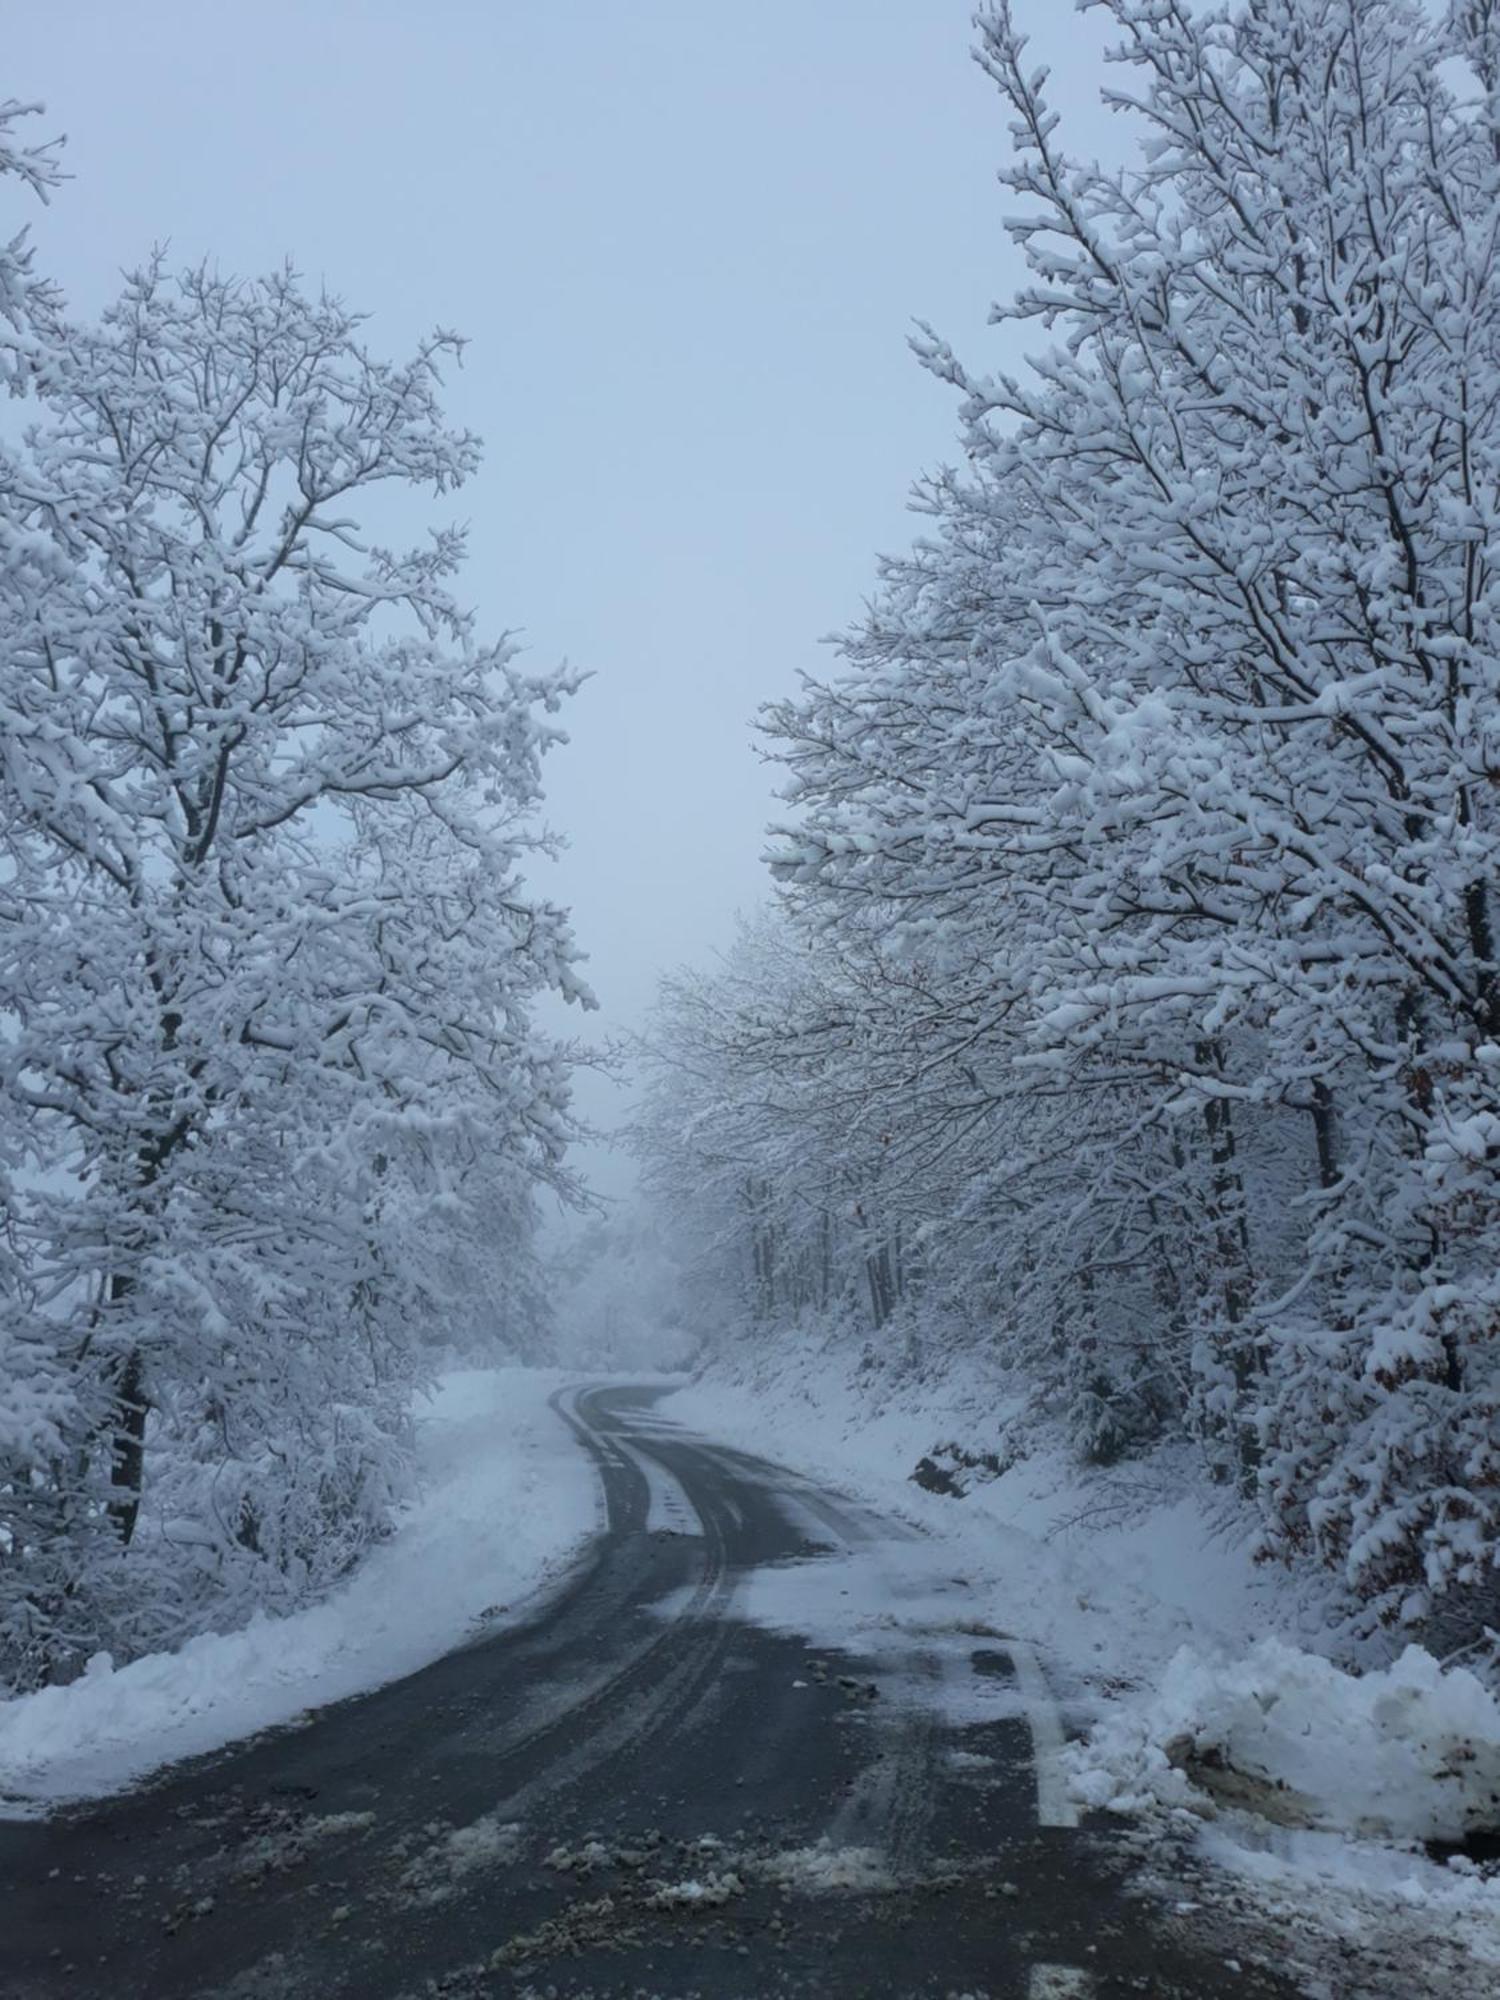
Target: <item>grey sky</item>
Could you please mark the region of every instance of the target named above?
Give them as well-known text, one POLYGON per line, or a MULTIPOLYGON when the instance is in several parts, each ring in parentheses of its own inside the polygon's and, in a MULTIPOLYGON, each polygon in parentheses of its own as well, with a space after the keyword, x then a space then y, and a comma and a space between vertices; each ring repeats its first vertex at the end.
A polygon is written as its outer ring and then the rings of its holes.
MULTIPOLYGON (((999 354, 985 312, 1019 277, 993 172, 1009 145, 1004 107, 968 58, 970 0, 676 0, 263 0, 252 10, 200 0, 57 0, 8 11, 6 95, 44 98, 74 178, 34 226, 43 264, 84 308, 103 303, 119 270, 164 238, 183 262, 209 254, 226 270, 261 270, 287 257, 372 316, 371 346, 394 355, 436 322, 472 338, 449 407, 487 439, 487 466, 459 503, 473 533, 467 595, 492 627, 521 626, 539 662, 565 656, 596 675, 568 719, 574 743, 552 763, 549 816, 573 841, 549 888, 572 904, 607 1029, 636 1025, 662 968, 709 954, 764 891, 759 859, 773 778, 752 749, 753 710, 827 659, 817 640, 857 612, 878 551, 907 541, 910 480, 951 451, 953 397, 919 369, 904 345, 914 316, 930 319, 970 358, 999 354)), ((1098 133, 1096 31, 1063 0, 1019 0, 1074 132, 1098 133)), ((607 1119, 609 1094, 585 1081, 585 1108, 607 1119)), ((620 1186, 621 1169, 598 1158, 602 1184, 620 1186)))

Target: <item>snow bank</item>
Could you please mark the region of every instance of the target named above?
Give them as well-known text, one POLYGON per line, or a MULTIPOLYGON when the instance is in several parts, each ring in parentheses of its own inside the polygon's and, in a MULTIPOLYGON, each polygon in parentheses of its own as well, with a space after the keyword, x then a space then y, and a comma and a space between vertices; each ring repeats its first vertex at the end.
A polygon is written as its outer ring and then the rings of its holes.
POLYGON ((1353 1677, 1324 1660, 1270 1638, 1237 1663, 1210 1662, 1186 1647, 1171 1661, 1157 1696, 1108 1718, 1070 1755, 1073 1791, 1083 1804, 1129 1812, 1154 1804, 1213 1810, 1202 1787, 1281 1822, 1400 1842, 1460 1842, 1472 1832, 1500 1827, 1500 1703, 1464 1668, 1444 1669, 1424 1650, 1412 1645, 1386 1670, 1353 1677))
POLYGON ((329 1597, 287 1618, 258 1617, 240 1631, 199 1635, 174 1653, 150 1655, 115 1670, 107 1655, 97 1655, 79 1681, 0 1703, 0 1814, 24 1813, 64 1799, 106 1794, 169 1762, 207 1750, 414 1671, 462 1642, 482 1615, 502 1613, 561 1569, 599 1524, 601 1503, 592 1464, 546 1399, 570 1377, 554 1370, 459 1370, 445 1375, 420 1416, 418 1444, 424 1491, 402 1514, 395 1532, 329 1597))

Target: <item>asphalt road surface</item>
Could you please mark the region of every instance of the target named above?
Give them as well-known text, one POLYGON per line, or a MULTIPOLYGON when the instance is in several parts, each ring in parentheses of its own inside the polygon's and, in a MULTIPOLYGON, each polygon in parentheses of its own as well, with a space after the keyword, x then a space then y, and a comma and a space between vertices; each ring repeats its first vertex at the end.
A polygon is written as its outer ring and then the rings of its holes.
MULTIPOLYGON (((912 1628, 898 1689, 887 1648, 863 1659, 747 1620, 735 1607, 757 1570, 824 1563, 835 1590, 838 1555, 901 1532, 813 1482, 666 1426, 653 1414, 654 1390, 575 1391, 560 1405, 599 1464, 609 1529, 527 1623, 483 1637, 405 1680, 187 1766, 130 1795, 41 1822, 0 1824, 0 1992, 6 2000, 218 1996, 223 2000, 422 2000, 435 1995, 630 2000, 846 2000, 1113 2000, 1113 1996, 1290 1996, 1298 1989, 1134 1887, 1140 1857, 1113 1824, 1076 1825, 1055 1769, 1058 1727, 1028 1651, 981 1627, 959 1641, 962 1670, 1017 1697, 955 1710, 907 1698, 929 1640, 912 1628)), ((959 1624, 946 1632, 941 1671, 951 1681, 959 1624)))

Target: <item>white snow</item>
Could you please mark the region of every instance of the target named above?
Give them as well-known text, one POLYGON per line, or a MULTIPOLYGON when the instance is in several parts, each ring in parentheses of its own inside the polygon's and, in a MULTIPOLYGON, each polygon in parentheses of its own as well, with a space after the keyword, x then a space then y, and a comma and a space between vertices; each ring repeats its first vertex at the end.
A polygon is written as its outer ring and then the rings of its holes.
POLYGON ((894 1880, 888 1861, 875 1849, 864 1846, 841 1846, 824 1839, 809 1846, 785 1850, 767 1858, 760 1866, 760 1872, 781 1886, 809 1894, 840 1892, 876 1892, 893 1888, 894 1880))
MULTIPOLYGON (((902 1624, 983 1626, 1031 1644, 1075 1722, 1099 1715, 1122 1686, 1151 1686, 1181 1646, 1235 1657, 1269 1630, 1296 1627, 1300 1613, 1279 1575, 1252 1562, 1248 1528, 1210 1518, 1185 1492, 1169 1461, 1082 1480, 1063 1452, 1038 1439, 1036 1454, 960 1499, 925 1491, 909 1477, 918 1460, 948 1439, 976 1443, 992 1437, 1004 1412, 1005 1387, 993 1377, 952 1367, 930 1382, 903 1381, 897 1394, 882 1373, 851 1380, 843 1357, 790 1340, 775 1343, 762 1372, 738 1379, 725 1367, 664 1399, 660 1411, 696 1431, 796 1468, 812 1469, 909 1530, 840 1556, 836 1581, 825 1563, 748 1578, 744 1602, 752 1615, 853 1646, 871 1643, 898 1607, 902 1624)), ((826 1542, 829 1534, 810 1518, 807 1533, 826 1542)))
POLYGON ((646 1907, 656 1909, 689 1909, 721 1906, 743 1892, 743 1883, 738 1875, 730 1871, 658 1886, 644 1897, 646 1907))
POLYGON ((0 1814, 19 1815, 65 1799, 106 1794, 169 1762, 208 1750, 414 1671, 464 1641, 481 1617, 502 1615, 560 1571, 600 1522, 601 1499, 591 1463, 547 1398, 569 1378, 555 1371, 507 1368, 449 1372, 423 1407, 418 1433, 424 1492, 350 1578, 323 1601, 285 1619, 258 1617, 238 1632, 198 1635, 176 1652, 150 1655, 117 1669, 98 1655, 80 1680, 0 1703, 0 1814))
POLYGON ((1438 1933, 1482 1964, 1500 1968, 1500 1884, 1458 1858, 1441 1867, 1421 1854, 1327 1832, 1282 1828, 1233 1815, 1200 1828, 1199 1848, 1211 1859, 1256 1885, 1273 1910, 1298 1920, 1314 1913, 1321 1927, 1361 1945, 1377 1934, 1406 1942, 1408 1963, 1422 1963, 1424 1938, 1438 1933))
POLYGON ((575 1849, 562 1844, 554 1846, 543 1859, 543 1866, 561 1872, 591 1873, 594 1869, 608 1864, 612 1857, 607 1845, 592 1838, 575 1849))
POLYGON ((851 1375, 844 1356, 789 1337, 739 1377, 726 1364, 663 1402, 662 1413, 710 1436, 818 1475, 924 1535, 873 1540, 747 1578, 739 1603, 746 1615, 874 1658, 884 1700, 921 1702, 956 1726, 1015 1713, 1031 1725, 1042 1815, 1067 1825, 1080 1806, 1161 1813, 1194 1827, 1200 1850, 1255 1882, 1267 1901, 1336 1935, 1386 1936, 1420 1959, 1422 1936, 1440 1928, 1481 1962, 1500 1964, 1500 1880, 1458 1859, 1444 1866, 1408 1844, 1493 1822, 1500 1785, 1500 1705, 1473 1676, 1413 1647, 1385 1668, 1354 1676, 1295 1644, 1325 1630, 1319 1604, 1251 1560, 1248 1532, 1229 1508, 1215 1515, 1189 1497, 1167 1454, 1121 1475, 1081 1473, 1041 1438, 1032 1457, 958 1499, 926 1492, 909 1479, 917 1460, 948 1440, 983 1446, 1004 1413, 1004 1384, 950 1363, 939 1378, 902 1380, 899 1395, 879 1369, 851 1375), (1295 1829, 1211 1800, 1167 1761, 1164 1745, 1185 1735, 1276 1789, 1296 1790, 1312 1825, 1295 1829), (1010 1656, 1015 1682, 956 1671, 979 1645, 1010 1656), (944 1666, 941 1681, 902 1673, 902 1656, 918 1642, 944 1666))
POLYGON ((294 1866, 306 1859, 311 1848, 325 1840, 347 1838, 367 1831, 376 1823, 373 1812, 345 1812, 328 1815, 310 1815, 253 1836, 238 1849, 233 1864, 236 1878, 254 1881, 294 1866))
POLYGON ((432 1844, 405 1868, 400 1885, 408 1901, 432 1907, 457 1895, 466 1877, 513 1863, 521 1851, 523 1830, 519 1822, 503 1820, 493 1812, 459 1828, 436 1827, 432 1844))
POLYGON ((1276 1803, 1294 1823, 1397 1842, 1458 1841, 1500 1821, 1500 1703, 1462 1667, 1443 1670, 1428 1652, 1412 1645, 1386 1670, 1351 1677, 1326 1660, 1267 1638, 1242 1661, 1208 1660, 1185 1648, 1171 1661, 1157 1695, 1110 1718, 1070 1758, 1076 1796, 1085 1804, 1128 1812, 1153 1803, 1202 1809, 1203 1799, 1167 1754, 1168 1746, 1190 1745, 1194 1756, 1210 1755, 1282 1796, 1276 1803))

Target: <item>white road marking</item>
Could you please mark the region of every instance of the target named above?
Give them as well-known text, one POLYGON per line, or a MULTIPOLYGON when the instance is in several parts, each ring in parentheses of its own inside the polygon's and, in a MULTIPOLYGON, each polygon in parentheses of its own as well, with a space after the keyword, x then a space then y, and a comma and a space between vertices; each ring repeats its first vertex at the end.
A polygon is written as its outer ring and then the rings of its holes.
POLYGON ((1032 1968, 1029 1979, 1028 2000, 1088 2000, 1095 1990, 1093 1974, 1079 1968, 1055 1965, 1039 1965, 1032 1968))
MULTIPOLYGON (((1079 1824, 1078 1809, 1069 1796, 1061 1764, 1065 1738, 1060 1714, 1033 1650, 1018 1640, 1008 1639, 1003 1643, 1011 1658, 1032 1737, 1039 1823, 1044 1826, 1070 1828, 1079 1824)), ((1058 1988, 1058 1992, 1085 1990, 1058 1988)), ((1033 1989, 1036 1995, 1047 1989, 1033 1989)))

